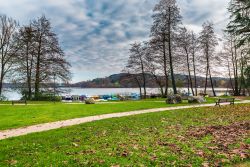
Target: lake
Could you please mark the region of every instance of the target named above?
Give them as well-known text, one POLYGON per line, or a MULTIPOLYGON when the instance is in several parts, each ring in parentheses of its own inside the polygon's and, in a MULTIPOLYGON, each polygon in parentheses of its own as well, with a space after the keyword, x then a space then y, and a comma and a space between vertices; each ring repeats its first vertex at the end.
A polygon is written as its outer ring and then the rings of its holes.
MULTIPOLYGON (((120 94, 124 94, 139 93, 139 89, 137 88, 69 88, 69 92, 60 94, 63 95, 87 95, 91 96, 96 95, 103 95, 120 94)), ((8 100, 18 100, 21 98, 21 94, 16 91, 10 90, 12 89, 6 89, 8 90, 4 90, 3 95, 6 96, 8 100)), ((227 92, 227 88, 215 88, 217 96, 218 95, 222 95, 226 93, 227 92)), ((155 94, 159 93, 159 89, 157 88, 147 88, 147 94, 151 94, 151 93, 155 94)), ((187 88, 179 88, 179 90, 187 92, 187 88)), ((204 88, 198 88, 198 92, 200 92, 204 90, 204 88)), ((211 88, 208 88, 208 93, 211 94, 211 88)))

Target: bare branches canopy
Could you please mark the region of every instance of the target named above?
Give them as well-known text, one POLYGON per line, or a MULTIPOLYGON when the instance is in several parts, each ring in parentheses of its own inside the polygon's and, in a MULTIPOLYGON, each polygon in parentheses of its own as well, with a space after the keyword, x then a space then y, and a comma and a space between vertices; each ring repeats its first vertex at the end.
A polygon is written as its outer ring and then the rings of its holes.
POLYGON ((2 21, 2 25, 0 28, 2 32, 1 39, 1 43, 0 49, 3 49, 1 60, 2 71, 3 75, 2 80, 5 75, 10 69, 15 69, 11 73, 12 77, 13 75, 12 81, 17 84, 22 93, 26 99, 39 99, 39 96, 45 91, 46 85, 51 83, 55 77, 58 82, 67 82, 70 80, 71 76, 69 69, 71 65, 65 60, 65 55, 59 44, 56 34, 52 30, 50 22, 44 15, 39 18, 31 21, 29 25, 18 27, 15 21, 11 19, 6 19, 6 16, 1 16, 2 21))

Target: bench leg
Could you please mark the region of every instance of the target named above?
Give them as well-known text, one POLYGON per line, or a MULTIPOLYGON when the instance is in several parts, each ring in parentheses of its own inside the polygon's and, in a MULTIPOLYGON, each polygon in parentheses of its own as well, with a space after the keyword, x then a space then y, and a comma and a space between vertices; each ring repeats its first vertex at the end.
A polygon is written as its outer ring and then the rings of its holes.
POLYGON ((217 101, 215 106, 219 106, 220 108, 220 105, 217 101))

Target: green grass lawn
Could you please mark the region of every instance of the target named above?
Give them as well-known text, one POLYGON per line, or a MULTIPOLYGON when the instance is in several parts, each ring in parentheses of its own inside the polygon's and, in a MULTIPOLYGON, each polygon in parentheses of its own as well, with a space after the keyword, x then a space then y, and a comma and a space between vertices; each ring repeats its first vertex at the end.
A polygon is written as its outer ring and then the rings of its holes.
MULTIPOLYGON (((131 102, 113 103, 111 104, 107 103, 91 105, 79 104, 71 104, 55 103, 57 104, 49 103, 43 103, 40 105, 15 106, 7 105, 0 106, 0 130, 19 127, 36 124, 69 119, 97 115, 110 113, 123 112, 135 110, 147 109, 152 108, 157 108, 171 106, 173 105, 168 105, 163 102, 161 103, 157 102, 147 102, 141 101, 139 102, 131 102)), ((186 103, 179 105, 188 105, 186 103)))
MULTIPOLYGON (((42 123, 50 122, 75 118, 90 116, 104 114, 122 112, 137 110, 154 108, 169 107, 184 105, 189 105, 187 101, 185 101, 181 104, 173 105, 164 103, 166 102, 162 98, 158 100, 152 100, 146 99, 148 100, 134 101, 129 101, 117 103, 112 103, 112 104, 104 102, 100 104, 91 105, 79 104, 70 104, 47 102, 28 102, 29 105, 26 106, 22 105, 14 105, 16 106, 8 105, 0 105, 0 130, 15 128, 42 123)), ((211 98, 207 98, 207 103, 214 103, 215 99, 211 98)))
POLYGON ((235 164, 245 162, 241 165, 249 164, 249 157, 250 153, 248 149, 250 146, 249 126, 250 114, 250 104, 242 105, 190 109, 162 112, 119 118, 115 118, 88 123, 71 127, 23 136, 0 141, 0 166, 198 166, 229 166, 235 164))

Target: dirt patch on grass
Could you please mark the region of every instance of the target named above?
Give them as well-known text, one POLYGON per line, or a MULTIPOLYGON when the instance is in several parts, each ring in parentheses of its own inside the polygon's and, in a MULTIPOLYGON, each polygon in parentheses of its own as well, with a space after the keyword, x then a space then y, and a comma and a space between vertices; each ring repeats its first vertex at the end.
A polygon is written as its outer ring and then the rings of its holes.
MULTIPOLYGON (((204 137, 208 136, 212 136, 212 139, 206 145, 207 149, 217 154, 217 155, 221 155, 221 158, 216 161, 214 161, 215 165, 219 165, 220 163, 227 162, 227 160, 232 160, 236 158, 237 157, 241 159, 242 160, 250 158, 250 144, 244 143, 245 139, 249 138, 250 134, 250 124, 249 120, 244 122, 239 122, 224 126, 220 125, 221 126, 211 126, 195 128, 191 127, 187 132, 187 136, 192 137, 197 139, 201 139, 204 137)), ((196 150, 197 154, 198 155, 207 159, 213 158, 211 157, 201 150, 196 150)))

